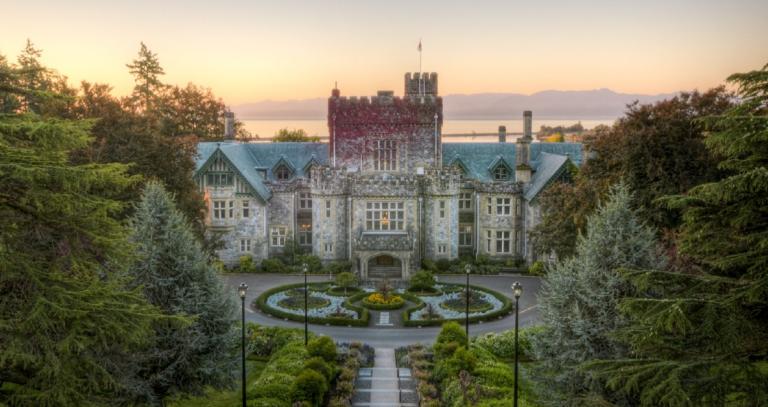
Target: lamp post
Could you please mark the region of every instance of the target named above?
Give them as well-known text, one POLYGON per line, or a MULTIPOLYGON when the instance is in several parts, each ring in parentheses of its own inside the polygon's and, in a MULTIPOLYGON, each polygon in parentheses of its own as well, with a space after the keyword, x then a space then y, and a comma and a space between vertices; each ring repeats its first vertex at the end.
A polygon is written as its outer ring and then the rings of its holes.
POLYGON ((469 311, 470 295, 469 278, 471 270, 471 265, 466 263, 465 267, 466 277, 466 285, 465 308, 465 327, 467 339, 467 346, 469 349, 469 311))
POLYGON ((308 282, 307 284, 308 267, 306 263, 302 264, 302 269, 304 276, 304 322, 305 328, 304 326, 305 347, 308 343, 308 282))
POLYGON ((522 294, 523 288, 519 282, 515 282, 512 286, 512 290, 515 298, 515 344, 514 367, 514 407, 518 406, 518 337, 519 304, 519 299, 522 294))
POLYGON ((244 283, 240 283, 238 290, 238 293, 241 299, 242 328, 241 352, 242 372, 242 406, 246 407, 246 375, 245 352, 245 299, 248 286, 244 283))

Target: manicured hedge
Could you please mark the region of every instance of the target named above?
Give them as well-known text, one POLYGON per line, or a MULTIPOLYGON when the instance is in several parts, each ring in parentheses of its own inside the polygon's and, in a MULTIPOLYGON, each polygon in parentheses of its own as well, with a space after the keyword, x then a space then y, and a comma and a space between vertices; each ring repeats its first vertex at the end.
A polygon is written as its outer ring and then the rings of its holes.
MULTIPOLYGON (((368 310, 362 307, 352 305, 352 296, 342 304, 347 309, 355 311, 359 314, 360 318, 356 319, 333 317, 308 317, 308 322, 315 324, 327 324, 337 326, 357 326, 366 327, 369 323, 369 314, 368 310)), ((266 303, 268 297, 280 291, 296 288, 303 288, 304 283, 293 284, 280 286, 269 289, 260 295, 254 302, 256 307, 266 313, 273 316, 299 322, 304 322, 304 316, 290 313, 271 307, 266 303)), ((309 286, 316 284, 326 284, 324 283, 310 283, 309 286)))
MULTIPOLYGON (((507 315, 513 311, 513 302, 503 295, 493 290, 483 287, 470 285, 471 289, 482 291, 489 293, 501 301, 503 305, 499 310, 485 315, 470 317, 468 322, 472 323, 491 320, 507 315)), ((464 318, 448 319, 422 320, 411 320, 410 316, 412 312, 419 310, 425 306, 425 303, 419 301, 420 304, 405 310, 402 315, 403 323, 405 327, 428 326, 439 326, 448 321, 464 321, 464 318)), ((458 284, 452 284, 442 283, 445 285, 460 285, 458 284)))

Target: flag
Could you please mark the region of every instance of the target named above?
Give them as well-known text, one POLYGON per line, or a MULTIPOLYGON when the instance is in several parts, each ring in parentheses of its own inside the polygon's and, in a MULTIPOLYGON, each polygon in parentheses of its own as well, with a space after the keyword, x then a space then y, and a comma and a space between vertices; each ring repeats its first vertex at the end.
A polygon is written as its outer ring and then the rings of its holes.
POLYGON ((420 39, 417 49, 420 53, 422 50, 422 44, 420 39))

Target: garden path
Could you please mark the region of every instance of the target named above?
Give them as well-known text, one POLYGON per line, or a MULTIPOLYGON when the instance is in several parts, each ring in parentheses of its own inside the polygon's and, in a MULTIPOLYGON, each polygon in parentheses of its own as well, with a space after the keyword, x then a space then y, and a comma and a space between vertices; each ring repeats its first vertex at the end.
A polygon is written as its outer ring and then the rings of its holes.
POLYGON ((414 390, 400 388, 400 376, 396 366, 395 355, 395 350, 392 348, 377 348, 375 351, 374 368, 361 368, 358 377, 356 385, 353 407, 417 407, 417 403, 401 403, 401 399, 412 399, 412 397, 403 397, 402 393, 414 392, 414 390))

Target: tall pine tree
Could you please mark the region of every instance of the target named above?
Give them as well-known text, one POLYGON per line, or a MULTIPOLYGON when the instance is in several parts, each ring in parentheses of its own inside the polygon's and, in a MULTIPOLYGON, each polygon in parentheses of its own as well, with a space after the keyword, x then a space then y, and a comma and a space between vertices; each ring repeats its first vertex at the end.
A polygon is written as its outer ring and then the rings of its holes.
POLYGON ((659 253, 654 231, 640 222, 636 213, 631 207, 631 195, 626 185, 620 183, 610 189, 607 202, 588 218, 587 234, 579 238, 575 255, 556 264, 551 270, 543 283, 539 298, 541 319, 547 328, 534 339, 534 350, 541 363, 544 380, 551 391, 550 395, 557 404, 575 404, 600 387, 591 385, 589 377, 578 371, 578 365, 590 359, 620 355, 624 353, 623 347, 609 335, 613 330, 626 324, 626 320, 617 310, 618 301, 628 293, 627 283, 616 270, 621 267, 657 267, 665 265, 664 259, 659 253))
MULTIPOLYGON (((82 121, 43 119, 33 114, 0 114, 0 405, 73 406, 104 404, 115 400, 118 390, 134 380, 125 364, 127 356, 143 346, 150 334, 151 324, 162 316, 135 290, 129 290, 121 272, 122 265, 128 263, 130 252, 125 229, 115 218, 123 204, 114 198, 139 180, 126 175, 126 166, 117 164, 74 165, 69 160, 69 153, 88 144, 90 123, 82 121)), ((22 97, 28 90, 19 87, 19 69, 6 66, 0 78, 0 89, 9 97, 22 97)))
POLYGON ((147 352, 137 358, 141 366, 140 374, 149 381, 150 394, 138 395, 145 403, 160 403, 168 394, 200 392, 204 386, 225 387, 232 384, 235 361, 235 343, 233 293, 227 293, 183 215, 177 210, 171 195, 158 182, 149 182, 146 187, 133 219, 131 239, 137 247, 136 260, 131 270, 135 283, 141 287, 148 300, 168 314, 185 315, 194 317, 194 324, 185 327, 169 324, 159 324, 155 329, 154 343, 147 352))
POLYGON ((658 271, 626 271, 640 295, 624 300, 621 307, 632 323, 617 333, 632 351, 629 358, 596 362, 589 366, 597 373, 609 379, 608 384, 614 390, 638 397, 644 406, 755 406, 768 404, 768 64, 761 70, 732 75, 728 80, 738 86, 741 103, 721 115, 711 116, 704 121, 711 133, 704 141, 712 153, 724 157, 719 167, 729 175, 719 181, 695 186, 686 195, 668 198, 669 205, 683 210, 683 225, 680 236, 680 249, 700 266, 685 273, 658 271))

